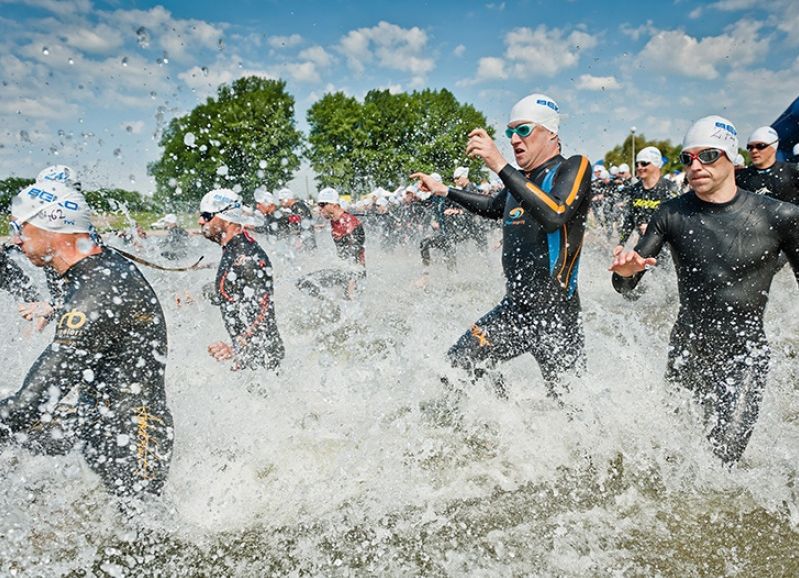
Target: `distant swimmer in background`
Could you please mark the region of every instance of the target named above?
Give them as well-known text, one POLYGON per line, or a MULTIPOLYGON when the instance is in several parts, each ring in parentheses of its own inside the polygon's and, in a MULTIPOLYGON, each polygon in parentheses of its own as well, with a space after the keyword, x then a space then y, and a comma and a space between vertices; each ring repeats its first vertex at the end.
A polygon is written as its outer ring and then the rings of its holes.
POLYGON ((231 343, 221 341, 211 344, 208 348, 209 354, 219 361, 233 360, 232 369, 256 369, 263 366, 276 371, 285 355, 284 345, 276 322, 273 295, 272 265, 268 256, 244 226, 261 222, 242 205, 239 194, 227 189, 217 189, 209 192, 201 199, 199 223, 204 237, 222 246, 223 253, 217 271, 212 298, 214 303, 219 306, 231 343))
POLYGON ((331 223, 331 233, 339 259, 339 266, 315 271, 300 278, 297 282, 297 287, 302 291, 316 297, 322 297, 323 289, 334 288, 340 289, 345 299, 352 299, 358 290, 360 281, 366 277, 365 245, 365 231, 359 219, 343 209, 338 192, 330 187, 319 191, 317 202, 321 215, 331 223))
MULTIPOLYGON (((559 107, 552 98, 542 94, 532 94, 517 102, 512 108, 506 130, 519 170, 507 162, 485 130, 477 128, 470 133, 466 154, 479 158, 500 177, 506 188, 493 196, 450 188, 422 172, 411 176, 420 180, 423 189, 445 197, 474 213, 503 222, 502 262, 506 281, 506 295, 496 307, 474 323, 447 353, 451 362, 477 376, 498 363, 529 352, 537 361, 550 396, 556 397, 565 377, 580 374, 585 364, 582 318, 577 282, 580 256, 591 197, 591 165, 584 155, 575 155, 567 159, 560 154, 559 127, 559 107)), ((494 385, 504 396, 504 388, 494 385)))
POLYGON ((125 497, 161 492, 169 470, 173 440, 172 419, 166 399, 164 383, 167 353, 167 334, 164 316, 154 291, 135 266, 110 248, 97 245, 91 235, 90 211, 82 194, 62 181, 40 181, 15 196, 11 205, 13 240, 35 266, 53 268, 63 292, 55 316, 55 338, 34 363, 18 392, 0 403, 0 438, 7 442, 17 440, 32 450, 45 453, 63 453, 77 445, 92 470, 99 475, 109 492, 125 497), (60 403, 62 398, 77 387, 77 404, 71 407, 60 403))
POLYGON ((669 246, 677 273, 680 303, 677 320, 671 332, 666 379, 691 390, 704 408, 713 452, 726 463, 736 462, 745 450, 756 422, 767 376, 770 353, 763 326, 763 319, 772 279, 777 271, 780 251, 784 251, 799 282, 799 207, 736 187, 733 162, 738 150, 737 131, 730 121, 716 115, 699 119, 685 134, 681 156, 692 191, 663 203, 652 217, 644 235, 632 251, 618 253, 611 264, 613 286, 621 293, 633 290, 665 245, 669 246))

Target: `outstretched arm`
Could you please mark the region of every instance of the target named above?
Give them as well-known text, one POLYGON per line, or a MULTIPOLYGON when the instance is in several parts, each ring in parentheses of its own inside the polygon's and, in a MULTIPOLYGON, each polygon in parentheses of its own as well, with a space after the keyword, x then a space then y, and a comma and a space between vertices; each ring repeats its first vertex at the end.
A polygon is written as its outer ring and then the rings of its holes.
POLYGON ((613 272, 612 281, 615 290, 620 293, 625 293, 633 290, 637 285, 646 270, 657 264, 656 258, 665 243, 666 222, 665 213, 659 209, 652 218, 647 228, 646 234, 639 241, 633 251, 616 253, 609 270, 613 272))

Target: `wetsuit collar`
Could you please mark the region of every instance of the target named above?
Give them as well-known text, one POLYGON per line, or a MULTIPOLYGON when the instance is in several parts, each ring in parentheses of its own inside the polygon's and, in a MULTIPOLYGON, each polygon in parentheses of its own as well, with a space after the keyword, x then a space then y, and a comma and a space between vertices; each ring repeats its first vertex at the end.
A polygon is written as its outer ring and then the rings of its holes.
POLYGON ((691 193, 694 197, 695 201, 701 206, 703 210, 714 211, 714 212, 723 211, 730 207, 734 206, 742 197, 742 193, 740 187, 736 187, 736 192, 732 199, 723 203, 714 203, 702 200, 693 190, 691 193))
POLYGON ((531 180, 535 180, 540 174, 545 174, 554 166, 561 163, 564 159, 563 155, 558 154, 553 157, 549 159, 542 164, 528 172, 529 171, 523 171, 526 176, 531 180))

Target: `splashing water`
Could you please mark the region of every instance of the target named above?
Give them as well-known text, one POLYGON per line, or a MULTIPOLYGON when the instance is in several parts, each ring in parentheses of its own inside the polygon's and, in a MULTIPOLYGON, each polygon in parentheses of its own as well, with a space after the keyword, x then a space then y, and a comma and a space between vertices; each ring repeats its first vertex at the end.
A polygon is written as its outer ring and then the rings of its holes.
MULTIPOLYGON (((712 456, 689 396, 670 390, 662 381, 669 331, 677 306, 674 273, 655 269, 644 281, 648 291, 632 304, 613 292, 606 269, 610 247, 589 236, 582 261, 580 291, 584 311, 589 374, 574 383, 562 409, 548 399, 534 359, 525 355, 500 366, 509 387, 509 401, 499 400, 482 385, 468 386, 455 411, 428 410, 443 400, 439 376, 458 377, 445 360, 446 349, 503 295, 499 253, 459 246, 457 270, 433 266, 425 290, 414 285, 422 269, 414 246, 384 252, 370 229, 367 247, 368 280, 359 299, 334 306, 300 294, 293 284, 300 274, 336 263, 328 233, 320 234, 318 252, 296 254, 293 246, 261 240, 274 264, 277 321, 288 351, 280 374, 232 372, 206 355, 207 344, 227 337, 218 310, 202 297, 202 286, 213 280, 213 269, 172 274, 143 269, 162 301, 169 326, 167 391, 175 422, 175 453, 165 496, 146 504, 136 524, 121 516, 78 454, 47 458, 9 447, 0 454, 4 491, 0 499, 0 574, 63 575, 86 569, 114 576, 154 567, 167 576, 191 570, 206 575, 524 575, 795 575, 799 569, 799 501, 796 495, 799 400, 793 379, 799 368, 794 279, 787 270, 775 277, 766 328, 775 354, 759 421, 741 465, 728 471, 712 456)), ((0 317, 9 329, 5 351, 8 394, 53 334, 32 334, 7 294, 1 294, 0 317)), ((218 262, 219 247, 195 237, 188 262, 200 255, 218 262)), ((160 239, 149 238, 138 253, 158 262, 160 239)))

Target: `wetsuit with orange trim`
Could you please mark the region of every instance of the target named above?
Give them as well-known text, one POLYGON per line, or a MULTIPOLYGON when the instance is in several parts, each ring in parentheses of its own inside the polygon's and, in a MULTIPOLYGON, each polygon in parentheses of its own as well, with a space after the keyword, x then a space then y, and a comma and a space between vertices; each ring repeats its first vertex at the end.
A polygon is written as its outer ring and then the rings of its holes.
POLYGON ((111 249, 103 248, 101 253, 85 257, 71 267, 59 279, 62 291, 61 305, 55 315, 55 336, 30 369, 21 388, 15 395, 0 402, 0 432, 24 434, 18 438, 28 448, 47 454, 64 453, 77 445, 90 466, 100 477, 110 492, 124 496, 161 491, 169 469, 173 440, 173 423, 166 399, 164 379, 167 354, 167 335, 165 318, 154 291, 135 265, 111 249), (60 400, 77 387, 77 405, 60 404, 60 400))
POLYGON ((256 368, 265 366, 270 369, 277 369, 285 355, 284 345, 276 323, 273 296, 272 266, 268 256, 253 238, 245 231, 235 236, 224 245, 215 283, 217 301, 220 307, 225 326, 231 338, 236 355, 237 366, 241 368, 256 368))
POLYGON ((555 395, 555 386, 565 372, 580 372, 584 365, 584 342, 577 282, 579 263, 591 193, 590 163, 586 157, 578 155, 566 159, 558 154, 526 175, 508 164, 499 174, 506 188, 494 197, 449 189, 448 198, 477 214, 490 218, 503 218, 503 251, 502 260, 506 281, 506 295, 497 307, 476 322, 448 352, 454 365, 474 371, 481 365, 490 364, 529 352, 536 358, 551 395, 555 395))

